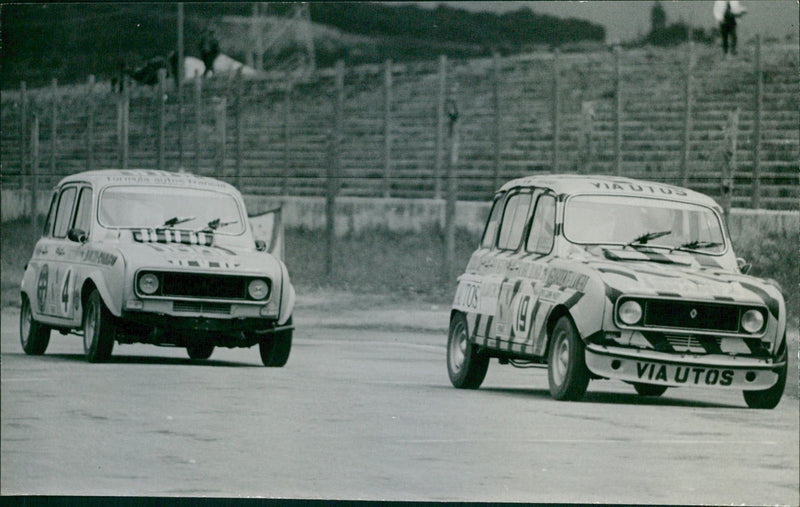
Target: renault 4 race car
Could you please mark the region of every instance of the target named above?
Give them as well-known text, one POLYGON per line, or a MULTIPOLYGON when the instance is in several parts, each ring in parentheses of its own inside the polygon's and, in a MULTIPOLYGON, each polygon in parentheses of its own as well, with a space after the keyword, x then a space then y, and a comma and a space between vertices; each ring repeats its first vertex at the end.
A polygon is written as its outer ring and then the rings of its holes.
MULTIPOLYGON (((208 359, 216 347, 258 347, 264 366, 283 366, 288 360, 292 343, 292 317, 295 295, 285 264, 269 251, 266 241, 256 240, 240 193, 233 186, 215 179, 183 173, 143 170, 102 170, 79 173, 65 178, 55 188, 41 238, 36 244, 21 284, 20 334, 22 347, 27 354, 38 355, 45 353, 53 330, 82 335, 85 355, 89 362, 108 361, 116 342, 185 347, 190 359, 208 359)), ((281 243, 277 228, 269 238, 272 246, 281 243)))
POLYGON ((641 396, 659 396, 671 387, 699 387, 741 390, 749 408, 774 408, 784 392, 787 372, 786 316, 784 297, 777 283, 743 274, 744 261, 735 257, 720 208, 711 198, 686 188, 619 177, 565 175, 541 175, 511 180, 497 192, 480 244, 459 279, 451 314, 446 363, 454 387, 478 389, 485 376, 491 358, 520 367, 546 365, 551 396, 559 400, 580 400, 591 379, 617 379, 631 384, 641 396))

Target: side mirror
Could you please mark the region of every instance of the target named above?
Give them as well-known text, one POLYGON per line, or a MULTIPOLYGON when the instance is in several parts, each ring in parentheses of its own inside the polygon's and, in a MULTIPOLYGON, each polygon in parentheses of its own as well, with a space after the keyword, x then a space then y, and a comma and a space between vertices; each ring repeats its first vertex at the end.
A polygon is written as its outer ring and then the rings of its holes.
POLYGON ((736 259, 737 265, 739 269, 742 274, 747 274, 751 268, 753 266, 743 258, 740 257, 736 259))
POLYGON ((86 232, 81 229, 73 228, 68 231, 67 235, 68 239, 74 242, 77 242, 82 244, 86 242, 88 239, 86 232))
POLYGON ((267 245, 265 241, 264 240, 257 239, 255 242, 256 250, 260 252, 262 252, 267 250, 267 245))

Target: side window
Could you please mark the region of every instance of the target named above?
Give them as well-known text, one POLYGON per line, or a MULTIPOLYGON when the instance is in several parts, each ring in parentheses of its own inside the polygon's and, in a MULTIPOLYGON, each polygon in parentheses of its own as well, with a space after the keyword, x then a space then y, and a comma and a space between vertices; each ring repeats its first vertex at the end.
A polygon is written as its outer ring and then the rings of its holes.
POLYGON ((525 192, 512 195, 507 200, 504 212, 497 245, 501 249, 515 250, 519 247, 523 232, 525 228, 532 197, 530 193, 525 192))
POLYGON ((496 238, 498 226, 500 221, 500 217, 503 208, 502 205, 503 198, 502 196, 496 199, 491 210, 488 221, 485 228, 481 243, 481 247, 487 248, 491 248, 494 244, 496 238))
POLYGON ((55 219, 55 211, 59 196, 58 193, 54 193, 50 204, 48 213, 46 221, 42 232, 42 236, 51 236, 52 232, 53 223, 55 219))
POLYGON ((88 236, 91 226, 92 191, 90 187, 83 187, 80 192, 73 227, 84 231, 88 236))
POLYGON ((65 189, 61 192, 54 222, 53 235, 56 238, 62 238, 66 237, 68 229, 72 216, 73 205, 75 201, 77 190, 74 186, 65 189))
POLYGON ((541 254, 548 254, 552 249, 554 238, 555 214, 555 198, 551 195, 541 195, 537 201, 532 222, 531 228, 526 245, 526 251, 541 254))

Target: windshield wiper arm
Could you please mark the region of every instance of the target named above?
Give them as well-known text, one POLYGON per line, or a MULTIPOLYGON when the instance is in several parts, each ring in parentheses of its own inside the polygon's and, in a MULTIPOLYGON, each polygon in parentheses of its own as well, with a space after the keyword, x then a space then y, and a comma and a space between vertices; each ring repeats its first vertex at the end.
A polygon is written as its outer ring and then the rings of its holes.
POLYGON ((214 231, 220 228, 228 226, 239 222, 237 220, 224 222, 219 218, 215 219, 210 221, 205 228, 201 229, 201 231, 214 231))
POLYGON ((180 224, 193 220, 197 217, 192 216, 190 217, 180 217, 176 216, 167 220, 163 223, 161 227, 173 227, 180 224))
POLYGON ((721 242, 707 241, 700 241, 698 240, 685 243, 674 248, 675 249, 679 250, 683 249, 688 250, 692 250, 710 248, 719 246, 723 246, 721 242))
POLYGON ((651 240, 665 236, 670 234, 673 232, 670 230, 664 230, 666 231, 648 232, 639 236, 635 238, 631 241, 624 245, 624 247, 629 247, 642 246, 647 244, 651 240))

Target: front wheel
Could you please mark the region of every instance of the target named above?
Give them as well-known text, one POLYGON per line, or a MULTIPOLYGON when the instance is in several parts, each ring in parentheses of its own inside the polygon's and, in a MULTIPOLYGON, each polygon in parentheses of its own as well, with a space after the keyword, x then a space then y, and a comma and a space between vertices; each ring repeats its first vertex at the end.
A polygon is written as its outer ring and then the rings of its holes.
POLYGON ((744 400, 749 408, 762 409, 772 409, 776 407, 781 400, 785 387, 788 368, 788 358, 786 338, 784 336, 783 346, 783 350, 778 356, 777 362, 783 362, 784 364, 778 372, 779 376, 777 382, 771 387, 765 390, 751 391, 743 391, 744 400))
MULTIPOLYGON (((291 350, 293 334, 293 329, 280 331, 263 338, 259 344, 259 350, 263 365, 269 367, 282 367, 287 363, 291 350)), ((291 316, 285 325, 292 326, 291 316)))
POLYGON ((191 342, 186 347, 188 356, 194 360, 205 360, 209 358, 212 354, 215 348, 213 344, 206 342, 191 342))
POLYGON ((563 316, 558 319, 552 332, 548 363, 548 378, 551 395, 556 400, 576 401, 582 398, 588 386, 590 374, 585 362, 585 348, 577 330, 569 317, 563 316))
POLYGON ((25 353, 29 355, 43 355, 49 343, 51 329, 35 321, 33 318, 31 306, 28 297, 23 294, 20 315, 20 338, 22 347, 25 353))
POLYGON ((666 392, 668 388, 667 386, 650 384, 637 383, 633 383, 633 387, 640 396, 647 396, 656 397, 660 396, 666 392))
POLYGON ((116 328, 113 316, 107 308, 97 290, 93 290, 88 298, 85 309, 83 330, 84 336, 84 350, 87 360, 92 363, 105 362, 110 358, 116 336, 116 328))
POLYGON ((447 365, 449 377, 453 386, 457 388, 468 389, 477 389, 483 381, 487 373, 490 357, 478 351, 478 347, 469 341, 468 324, 466 318, 463 313, 456 313, 451 320, 448 338, 447 355, 447 365))

